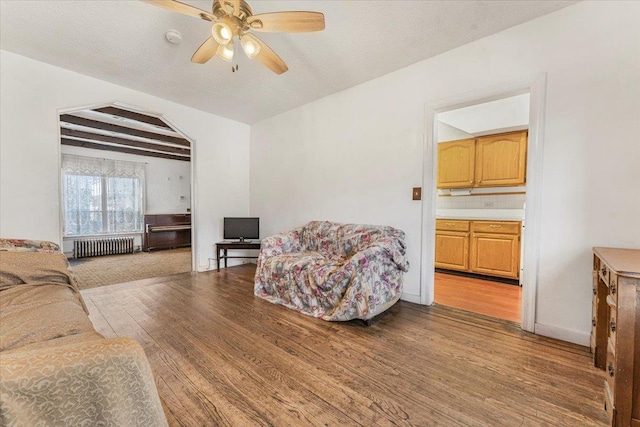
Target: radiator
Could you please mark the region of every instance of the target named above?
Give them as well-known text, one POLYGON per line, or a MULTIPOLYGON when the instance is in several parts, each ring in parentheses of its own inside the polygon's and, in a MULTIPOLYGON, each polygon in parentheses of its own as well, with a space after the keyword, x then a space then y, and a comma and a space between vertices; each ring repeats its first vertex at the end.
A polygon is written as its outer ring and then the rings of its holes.
POLYGON ((119 237, 117 238, 87 239, 79 240, 74 240, 74 258, 93 257, 98 256, 119 254, 132 253, 134 252, 134 237, 119 237))

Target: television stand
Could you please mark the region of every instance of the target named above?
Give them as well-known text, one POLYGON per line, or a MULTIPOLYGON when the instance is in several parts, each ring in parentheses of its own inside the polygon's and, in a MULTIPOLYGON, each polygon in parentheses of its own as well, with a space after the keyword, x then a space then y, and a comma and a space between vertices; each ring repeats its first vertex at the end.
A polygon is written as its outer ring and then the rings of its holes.
POLYGON ((228 250, 239 250, 243 249, 247 250, 260 250, 261 244, 260 242, 252 242, 243 240, 241 241, 225 241, 216 243, 216 249, 217 271, 220 271, 220 263, 221 259, 224 259, 225 268, 227 268, 227 259, 232 258, 253 259, 257 259, 259 256, 250 256, 246 255, 242 256, 228 256, 228 250))

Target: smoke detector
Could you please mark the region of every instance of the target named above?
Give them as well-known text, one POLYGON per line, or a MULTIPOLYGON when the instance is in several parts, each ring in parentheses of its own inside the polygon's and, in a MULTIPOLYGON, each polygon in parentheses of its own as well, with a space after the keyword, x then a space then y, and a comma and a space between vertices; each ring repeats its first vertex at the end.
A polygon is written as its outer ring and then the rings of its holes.
POLYGON ((182 41, 182 37, 180 32, 172 29, 173 30, 168 30, 165 35, 166 40, 171 43, 177 45, 181 43, 182 41))

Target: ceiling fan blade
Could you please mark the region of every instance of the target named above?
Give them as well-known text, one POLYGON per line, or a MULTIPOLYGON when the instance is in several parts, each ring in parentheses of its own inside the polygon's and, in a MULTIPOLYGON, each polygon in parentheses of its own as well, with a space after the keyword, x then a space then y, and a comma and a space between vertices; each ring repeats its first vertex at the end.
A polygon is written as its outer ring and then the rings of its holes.
POLYGON ((251 34, 246 34, 242 37, 248 37, 260 46, 260 52, 254 57, 261 62, 272 71, 277 74, 281 74, 287 71, 288 69, 287 65, 284 62, 271 48, 258 38, 251 34))
POLYGON ((214 56, 216 55, 219 44, 213 37, 209 37, 196 51, 192 56, 191 61, 195 63, 203 64, 210 60, 214 56))
POLYGON ((294 11, 288 12, 278 12, 253 15, 247 18, 247 22, 251 28, 257 31, 274 32, 311 32, 324 30, 325 26, 324 14, 318 12, 294 11))
POLYGON ((141 0, 147 3, 164 8, 171 11, 176 12, 209 21, 213 22, 217 18, 211 13, 180 2, 175 0, 141 0))

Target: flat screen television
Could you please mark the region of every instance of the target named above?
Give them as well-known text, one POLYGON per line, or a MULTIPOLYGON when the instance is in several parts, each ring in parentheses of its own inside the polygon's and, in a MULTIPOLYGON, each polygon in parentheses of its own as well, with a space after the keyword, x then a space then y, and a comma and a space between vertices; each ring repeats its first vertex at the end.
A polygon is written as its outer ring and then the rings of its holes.
POLYGON ((241 241, 253 239, 259 239, 259 218, 239 217, 224 217, 224 227, 223 238, 226 240, 237 240, 241 241))

